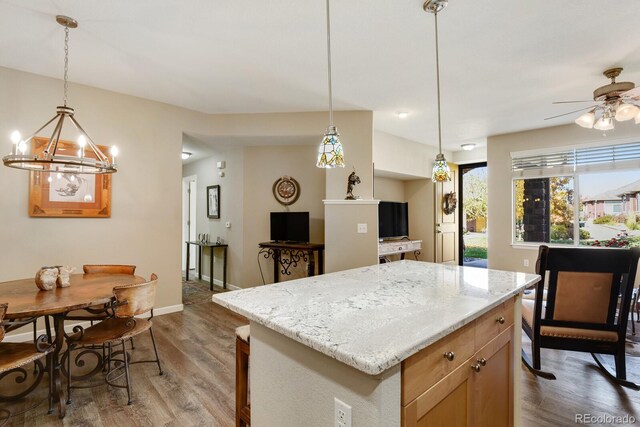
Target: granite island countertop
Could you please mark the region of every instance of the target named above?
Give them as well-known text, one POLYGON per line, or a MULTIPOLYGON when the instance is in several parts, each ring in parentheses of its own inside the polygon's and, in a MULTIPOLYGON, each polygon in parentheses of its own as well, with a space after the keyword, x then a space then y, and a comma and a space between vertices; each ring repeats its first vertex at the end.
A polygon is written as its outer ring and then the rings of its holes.
POLYGON ((322 275, 214 295, 213 301, 266 327, 370 375, 377 375, 475 319, 541 279, 538 275, 405 260, 322 275))

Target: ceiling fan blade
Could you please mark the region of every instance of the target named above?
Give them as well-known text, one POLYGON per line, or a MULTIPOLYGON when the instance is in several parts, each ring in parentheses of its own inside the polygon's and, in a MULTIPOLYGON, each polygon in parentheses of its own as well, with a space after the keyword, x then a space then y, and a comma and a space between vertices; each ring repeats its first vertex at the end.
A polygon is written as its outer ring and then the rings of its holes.
POLYGON ((592 106, 587 107, 573 111, 557 115, 545 118, 544 120, 549 120, 564 116, 572 114, 586 110, 591 109, 596 107, 596 105, 592 105, 592 106))
POLYGON ((558 104, 575 103, 593 102, 595 102, 592 100, 581 100, 577 101, 560 101, 552 102, 552 104, 558 104))
POLYGON ((637 88, 632 89, 621 94, 621 98, 622 97, 626 99, 639 99, 640 97, 640 87, 635 87, 637 88))

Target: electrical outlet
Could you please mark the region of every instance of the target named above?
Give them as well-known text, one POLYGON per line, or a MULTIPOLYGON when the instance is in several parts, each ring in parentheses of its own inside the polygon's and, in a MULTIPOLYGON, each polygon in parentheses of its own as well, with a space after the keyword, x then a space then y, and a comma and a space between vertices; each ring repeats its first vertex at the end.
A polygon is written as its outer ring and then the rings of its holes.
POLYGON ((350 406, 338 399, 334 397, 334 411, 335 427, 352 427, 352 419, 351 406, 350 406))
POLYGON ((524 259, 523 262, 523 266, 525 267, 529 267, 529 261, 528 259, 524 259))
POLYGON ((365 234, 369 231, 367 231, 368 228, 366 223, 360 223, 358 224, 357 225, 357 233, 361 234, 365 234))
POLYGON ((226 228, 230 228, 231 226, 231 224, 228 220, 226 223, 225 221, 225 226, 226 228))

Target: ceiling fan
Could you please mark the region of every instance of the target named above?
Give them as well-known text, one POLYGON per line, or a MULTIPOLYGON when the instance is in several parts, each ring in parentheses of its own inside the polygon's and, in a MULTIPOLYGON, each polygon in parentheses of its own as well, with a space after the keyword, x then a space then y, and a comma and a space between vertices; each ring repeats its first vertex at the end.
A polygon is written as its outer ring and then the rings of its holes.
POLYGON ((584 128, 593 128, 604 131, 614 129, 614 123, 613 118, 617 121, 624 121, 635 119, 635 124, 640 124, 640 91, 640 87, 635 87, 634 82, 616 82, 616 78, 622 73, 623 68, 612 68, 604 71, 603 74, 612 81, 611 82, 594 90, 593 95, 593 101, 565 101, 555 102, 552 104, 559 104, 589 102, 595 102, 595 104, 581 109, 558 115, 546 118, 548 120, 583 111, 590 110, 575 119, 575 123, 584 128), (598 119, 595 114, 599 115, 598 119))

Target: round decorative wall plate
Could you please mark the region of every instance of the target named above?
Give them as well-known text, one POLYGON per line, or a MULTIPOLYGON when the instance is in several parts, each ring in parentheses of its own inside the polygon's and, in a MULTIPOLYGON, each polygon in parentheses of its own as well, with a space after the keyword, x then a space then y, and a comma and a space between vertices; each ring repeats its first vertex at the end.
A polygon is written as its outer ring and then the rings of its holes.
POLYGON ((273 185, 273 192, 274 196, 279 203, 285 206, 291 205, 297 201, 300 195, 300 186, 298 182, 293 178, 289 176, 283 176, 276 180, 273 185))

